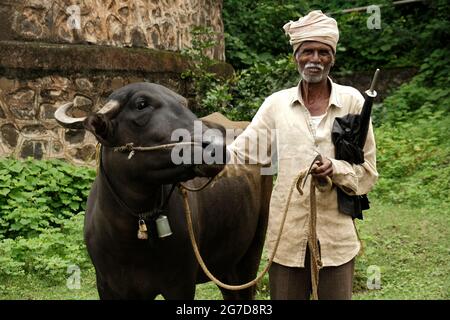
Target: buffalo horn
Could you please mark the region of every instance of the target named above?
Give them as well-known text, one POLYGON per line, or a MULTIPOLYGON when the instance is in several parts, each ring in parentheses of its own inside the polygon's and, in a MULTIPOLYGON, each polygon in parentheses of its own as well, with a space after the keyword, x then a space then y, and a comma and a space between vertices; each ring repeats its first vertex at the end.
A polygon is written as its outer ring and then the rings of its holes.
MULTIPOLYGON (((68 103, 64 104, 58 108, 55 112, 54 116, 58 123, 64 127, 72 129, 83 129, 83 122, 87 117, 83 117, 75 118, 67 115, 67 111, 73 106, 73 102, 68 103)), ((115 112, 119 106, 119 102, 115 100, 110 100, 96 113, 103 114, 109 113, 111 114, 115 113, 115 112)))

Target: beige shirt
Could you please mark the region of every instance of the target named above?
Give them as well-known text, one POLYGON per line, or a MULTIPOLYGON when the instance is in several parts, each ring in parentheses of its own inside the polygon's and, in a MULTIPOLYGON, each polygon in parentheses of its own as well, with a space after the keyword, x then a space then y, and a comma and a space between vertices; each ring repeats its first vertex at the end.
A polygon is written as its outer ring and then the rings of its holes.
MULTIPOLYGON (((360 195, 368 193, 376 182, 378 175, 376 168, 376 149, 372 125, 371 123, 364 150, 365 162, 361 165, 352 165, 345 161, 334 159, 335 149, 331 139, 331 131, 334 119, 350 113, 360 113, 364 100, 363 96, 355 88, 336 84, 329 79, 332 86, 328 107, 325 115, 316 130, 312 123, 310 114, 304 105, 299 86, 277 92, 267 97, 248 127, 228 148, 231 154, 231 163, 246 161, 252 164, 278 166, 277 179, 271 196, 269 223, 265 244, 270 256, 274 248, 289 190, 296 175, 302 170, 309 167, 317 152, 333 161, 333 183, 342 187, 347 193, 360 195)), ((339 212, 337 206, 336 185, 329 192, 316 191, 317 201, 317 235, 319 240, 323 266, 339 266, 349 261, 356 256, 360 249, 359 243, 352 218, 339 212)), ((310 179, 308 179, 302 196, 295 190, 292 196, 280 242, 274 261, 285 266, 304 267, 304 261, 308 235, 309 209, 309 187, 310 179)), ((238 165, 227 165, 220 176, 239 174, 238 165)))

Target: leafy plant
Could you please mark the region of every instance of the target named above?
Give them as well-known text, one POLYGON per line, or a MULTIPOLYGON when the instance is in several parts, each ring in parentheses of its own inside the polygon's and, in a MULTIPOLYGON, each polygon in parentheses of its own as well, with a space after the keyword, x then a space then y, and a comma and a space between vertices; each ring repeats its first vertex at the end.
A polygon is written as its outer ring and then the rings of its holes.
POLYGON ((236 79, 231 90, 233 97, 228 106, 228 112, 224 112, 228 117, 234 120, 251 120, 254 115, 263 102, 266 97, 277 91, 294 86, 299 82, 299 75, 291 55, 287 55, 268 61, 255 63, 252 67, 237 72, 236 79))
POLYGON ((228 0, 224 2, 223 14, 226 45, 226 55, 228 62, 238 69, 243 69, 251 66, 256 63, 261 63, 274 59, 291 51, 288 40, 282 28, 284 24, 290 20, 297 20, 299 16, 304 15, 307 11, 307 6, 306 1, 302 1, 286 0, 282 1, 268 0, 256 1, 242 0, 228 0))
POLYGON ((410 82, 404 85, 383 101, 382 105, 374 109, 374 122, 376 126, 377 150, 377 160, 381 177, 374 190, 374 195, 395 203, 405 203, 417 205, 436 204, 444 204, 449 202, 450 180, 449 160, 450 156, 450 142, 448 132, 450 125, 449 113, 450 109, 450 94, 448 90, 449 78, 439 71, 449 71, 449 66, 443 54, 444 50, 436 49, 421 67, 418 75, 410 82))
POLYGON ((15 239, 4 239, 0 241, 0 278, 4 277, 21 276, 28 274, 38 275, 44 277, 53 282, 61 281, 66 274, 69 266, 74 265, 81 269, 86 270, 92 268, 83 240, 83 224, 84 214, 81 213, 63 221, 60 227, 44 229, 37 237, 30 238, 26 238, 19 236, 15 239))
POLYGON ((295 85, 299 77, 291 55, 282 56, 277 59, 271 58, 265 61, 257 62, 250 68, 236 72, 233 76, 223 80, 209 70, 215 62, 206 55, 206 51, 215 45, 213 38, 214 34, 209 28, 194 28, 193 33, 194 42, 191 48, 186 50, 182 53, 189 58, 191 62, 190 68, 181 76, 192 79, 195 92, 197 108, 196 112, 198 117, 219 111, 232 120, 251 120, 266 96, 286 87, 295 85))
POLYGON ((76 265, 81 268, 92 268, 84 244, 82 231, 86 199, 92 183, 95 177, 95 170, 85 167, 76 167, 59 160, 51 160, 39 161, 30 158, 26 160, 0 159, 0 228, 0 277, 20 276, 27 274, 37 274, 50 280, 60 279, 67 271, 68 265, 76 265))
POLYGON ((206 97, 206 92, 218 83, 217 75, 211 71, 211 67, 216 63, 206 53, 213 48, 217 43, 216 39, 217 35, 211 28, 206 27, 196 26, 191 30, 192 40, 192 46, 189 48, 182 51, 182 55, 188 60, 190 65, 188 69, 182 73, 181 77, 184 79, 190 79, 195 92, 195 100, 197 105, 201 105, 201 103, 206 97))
POLYGON ((85 209, 85 203, 92 183, 95 176, 95 171, 89 168, 75 167, 59 160, 36 161, 31 159, 25 161, 9 159, 1 159, 0 164, 0 210, 0 238, 15 238, 19 236, 27 238, 38 236, 42 231, 49 228, 61 226, 64 220, 85 209))

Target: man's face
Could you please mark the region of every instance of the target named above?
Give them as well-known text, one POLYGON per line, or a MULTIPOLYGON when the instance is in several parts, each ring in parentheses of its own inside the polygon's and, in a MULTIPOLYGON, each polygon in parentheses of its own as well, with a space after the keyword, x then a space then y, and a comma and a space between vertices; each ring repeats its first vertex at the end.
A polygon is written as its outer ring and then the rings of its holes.
POLYGON ((320 82, 327 77, 334 62, 334 55, 331 47, 320 42, 311 41, 307 41, 302 44, 296 52, 295 57, 298 67, 299 73, 306 82, 312 83, 316 83, 320 82))

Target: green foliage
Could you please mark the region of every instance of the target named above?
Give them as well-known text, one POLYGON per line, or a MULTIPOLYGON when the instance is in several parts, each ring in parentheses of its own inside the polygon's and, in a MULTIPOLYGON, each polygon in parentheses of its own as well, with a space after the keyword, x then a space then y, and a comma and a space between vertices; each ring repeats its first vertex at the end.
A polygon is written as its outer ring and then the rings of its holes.
POLYGON ((232 80, 227 80, 222 84, 218 84, 208 89, 205 94, 205 98, 201 102, 201 112, 198 114, 205 115, 215 112, 229 113, 228 106, 232 99, 233 98, 230 92, 230 84, 232 80))
POLYGON ((89 168, 76 167, 59 160, 36 161, 31 158, 25 161, 9 159, 0 160, 0 229, 0 278, 33 274, 48 278, 49 281, 60 279, 66 273, 68 265, 76 265, 81 268, 88 268, 90 264, 84 245, 82 231, 86 199, 95 175, 95 171, 89 168))
POLYGON ((321 10, 337 20, 340 32, 336 64, 334 68, 335 73, 346 74, 356 71, 371 70, 377 67, 382 68, 401 67, 418 65, 436 49, 447 45, 449 36, 450 22, 447 16, 450 9, 450 2, 443 0, 435 0, 393 6, 392 0, 380 0, 375 4, 380 6, 381 20, 381 29, 369 29, 367 23, 372 13, 365 10, 343 14, 344 9, 373 5, 374 3, 368 0, 348 1, 335 0, 329 1, 318 0, 305 2, 299 1, 285 1, 265 0, 261 1, 239 0, 224 1, 223 15, 224 19, 227 61, 238 69, 247 68, 257 62, 265 61, 291 52, 287 37, 283 33, 282 26, 290 20, 296 20, 311 10, 321 10))
POLYGON ((231 90, 233 99, 232 97, 227 109, 223 109, 225 115, 233 120, 246 120, 250 121, 266 97, 277 91, 294 86, 299 82, 299 75, 291 55, 273 60, 255 63, 252 67, 242 70, 237 73, 237 78, 231 90))
POLYGON ((416 117, 432 117, 434 112, 438 117, 442 114, 448 114, 450 102, 450 94, 447 89, 425 87, 425 86, 413 80, 412 82, 402 85, 397 91, 375 107, 373 113, 373 120, 376 127, 387 123, 394 124, 407 123, 416 117))
MULTIPOLYGON (((205 93, 199 93, 204 97, 199 103, 202 110, 197 114, 202 116, 214 112, 220 112, 233 120, 245 120, 250 121, 266 97, 275 92, 285 88, 295 86, 298 81, 298 73, 294 64, 291 55, 274 60, 255 63, 252 67, 236 72, 232 78, 225 80, 214 82, 209 82, 210 86, 205 93)), ((206 81, 203 78, 202 82, 206 81)))
POLYGON ((424 205, 449 203, 450 185, 450 145, 448 137, 448 130, 450 123, 448 116, 443 112, 431 112, 424 108, 415 114, 411 114, 408 121, 384 124, 376 129, 377 147, 377 162, 380 179, 377 184, 372 195, 394 203, 405 203, 420 206, 424 205))
POLYGON ((376 126, 377 150, 377 161, 381 177, 374 191, 374 195, 396 203, 407 203, 417 205, 448 203, 450 191, 450 143, 448 129, 450 125, 450 98, 448 73, 450 69, 448 62, 448 50, 436 49, 420 68, 419 74, 408 83, 403 85, 374 110, 374 122, 376 126))
POLYGON ((283 25, 290 20, 296 20, 300 16, 307 12, 306 1, 283 0, 285 1, 269 0, 254 1, 244 0, 228 0, 224 2, 223 15, 225 32, 226 48, 226 55, 228 62, 238 69, 245 68, 250 66, 257 62, 263 62, 272 59, 280 54, 284 55, 292 50, 289 47, 288 39, 284 34, 283 25))
POLYGON ((434 97, 435 101, 439 100, 442 97, 448 92, 448 87, 450 84, 450 80, 449 76, 450 72, 450 48, 439 48, 432 51, 430 53, 424 60, 420 67, 419 74, 415 80, 418 84, 424 85, 428 87, 435 87, 443 90, 434 97))
POLYGON ((207 52, 213 48, 217 44, 216 34, 211 28, 196 26, 191 30, 192 40, 192 46, 189 48, 182 51, 182 55, 188 60, 190 64, 189 69, 182 73, 181 77, 184 79, 188 79, 192 80, 193 86, 196 93, 195 98, 198 106, 206 97, 206 93, 217 84, 219 79, 217 79, 216 74, 210 71, 211 67, 216 63, 212 59, 208 57, 207 52))
POLYGON ((291 55, 254 63, 250 68, 236 72, 233 77, 226 79, 220 79, 215 73, 208 71, 215 62, 206 55, 206 51, 215 45, 214 34, 209 28, 195 28, 192 34, 194 39, 192 47, 182 53, 191 60, 190 68, 182 76, 193 80, 197 104, 202 107, 196 115, 203 116, 218 111, 224 114, 232 120, 251 120, 263 101, 265 97, 281 89, 295 85, 298 80, 298 74, 291 55))
POLYGON ((0 210, 0 238, 15 238, 19 236, 27 238, 36 236, 48 228, 61 226, 62 222, 81 211, 85 210, 85 203, 92 183, 95 176, 95 171, 91 169, 74 167, 60 160, 36 161, 29 159, 25 161, 9 159, 1 159, 0 164, 0 210))
POLYGON ((60 281, 67 273, 67 268, 72 265, 75 265, 81 269, 87 269, 92 267, 86 251, 83 239, 83 227, 84 213, 79 214, 64 220, 59 228, 49 228, 42 231, 37 237, 27 238, 20 236, 15 239, 3 239, 0 243, 0 277, 22 276, 26 274, 33 274, 48 278, 48 281, 60 281))
POLYGON ((347 13, 336 13, 333 17, 337 20, 340 33, 340 37, 337 50, 337 56, 335 70, 337 73, 342 72, 360 70, 371 70, 377 67, 384 68, 401 67, 415 65, 418 63, 419 59, 413 49, 418 46, 418 40, 414 31, 417 27, 417 21, 418 13, 411 14, 402 12, 404 8, 389 6, 390 1, 380 1, 376 5, 383 5, 380 10, 381 16, 380 20, 381 24, 379 29, 374 28, 368 29, 368 19, 372 16, 367 11, 347 13))

